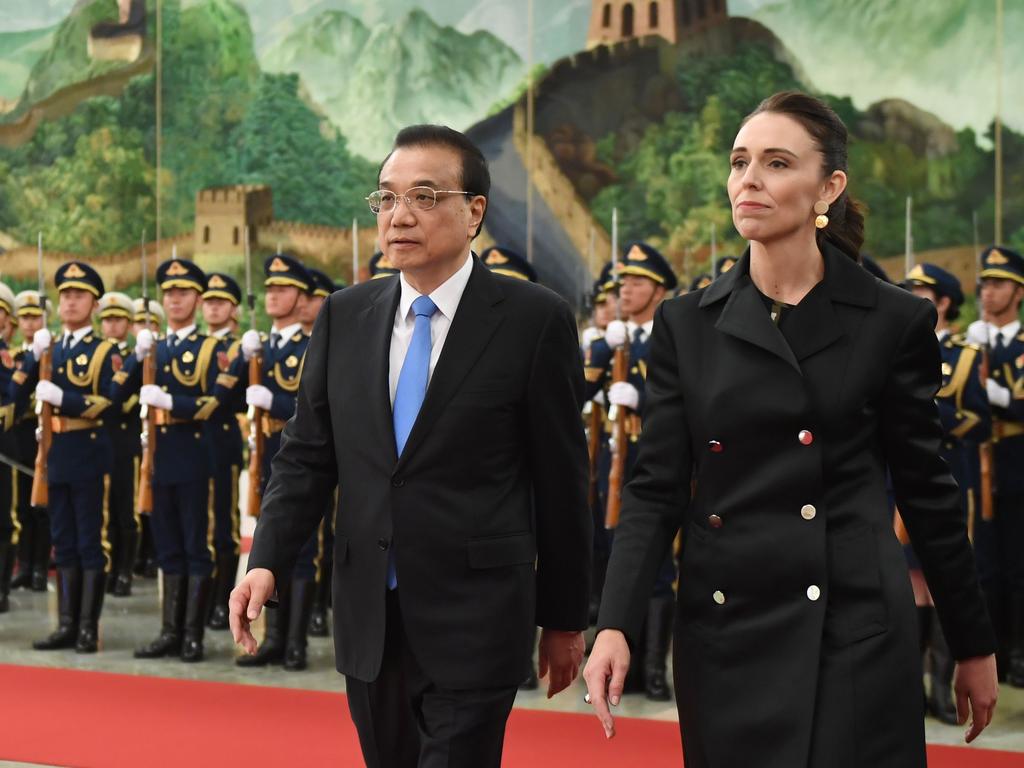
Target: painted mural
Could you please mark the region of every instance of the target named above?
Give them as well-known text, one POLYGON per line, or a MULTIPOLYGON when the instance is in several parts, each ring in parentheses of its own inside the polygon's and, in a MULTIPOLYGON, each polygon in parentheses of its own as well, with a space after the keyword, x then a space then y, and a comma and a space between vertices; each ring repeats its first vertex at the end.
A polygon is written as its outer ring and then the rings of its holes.
POLYGON ((543 281, 576 300, 610 250, 610 213, 617 208, 620 239, 644 238, 660 246, 681 272, 695 274, 715 255, 740 252, 725 193, 728 148, 741 118, 770 92, 795 86, 827 97, 852 130, 851 193, 868 205, 867 250, 878 257, 902 257, 906 246, 906 199, 912 198, 913 251, 957 261, 963 273, 977 244, 994 240, 999 209, 1004 243, 1024 247, 1024 48, 1024 3, 991 1, 841 0, 546 0, 529 7, 521 0, 5 0, 0 32, 0 266, 17 283, 35 274, 35 237, 42 232, 48 259, 71 253, 93 257, 117 285, 133 283, 140 238, 161 239, 156 246, 239 270, 240 228, 251 227, 258 254, 284 245, 348 278, 373 249, 373 221, 363 197, 375 187, 376 169, 399 126, 438 121, 469 132, 490 157, 495 186, 484 239, 530 253, 543 281), (999 84, 1003 186, 997 206, 994 147, 999 84))

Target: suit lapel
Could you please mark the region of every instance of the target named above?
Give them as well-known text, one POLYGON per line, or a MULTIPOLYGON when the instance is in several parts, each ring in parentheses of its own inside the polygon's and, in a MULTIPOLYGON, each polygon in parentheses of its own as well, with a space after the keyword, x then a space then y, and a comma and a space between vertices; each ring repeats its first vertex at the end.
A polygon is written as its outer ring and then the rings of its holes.
POLYGON ((503 318, 494 308, 503 298, 499 285, 487 269, 474 257, 473 269, 448 333, 439 359, 431 378, 423 403, 398 463, 399 467, 405 465, 423 441, 434 423, 476 362, 503 318))
POLYGON ((373 303, 358 316, 358 353, 355 359, 357 365, 365 364, 369 377, 369 389, 367 399, 372 429, 369 434, 378 436, 389 464, 397 460, 397 449, 395 440, 390 395, 389 377, 391 340, 400 293, 399 278, 389 279, 391 284, 379 293, 373 303))

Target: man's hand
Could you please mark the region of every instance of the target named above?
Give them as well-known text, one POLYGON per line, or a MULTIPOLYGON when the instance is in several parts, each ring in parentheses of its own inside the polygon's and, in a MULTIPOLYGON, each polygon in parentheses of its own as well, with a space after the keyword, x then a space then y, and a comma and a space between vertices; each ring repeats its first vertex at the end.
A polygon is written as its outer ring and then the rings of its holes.
POLYGON ((50 349, 52 344, 52 336, 49 330, 43 328, 38 330, 34 333, 31 346, 34 358, 38 360, 44 352, 50 349))
POLYGON ((134 353, 140 362, 146 358, 152 349, 155 343, 155 337, 152 331, 148 329, 141 329, 137 335, 134 353))
POLYGON ((257 644, 250 630, 250 624, 258 618, 263 606, 275 591, 275 577, 269 569, 255 568, 248 572, 230 594, 229 603, 229 624, 234 642, 241 645, 249 655, 256 654, 257 644))
POLYGON ((635 386, 627 382, 614 382, 609 389, 608 398, 611 404, 621 407, 625 407, 631 410, 636 411, 639 405, 639 392, 635 386))
POLYGON ((263 345, 262 339, 257 331, 250 329, 243 334, 241 341, 241 348, 245 362, 247 362, 256 354, 262 351, 263 345))
POLYGON ((986 379, 986 390, 989 401, 991 405, 1004 408, 1009 407, 1012 397, 1011 391, 991 378, 986 379))
POLYGON ((598 718, 601 722, 607 738, 613 738, 615 734, 614 721, 609 709, 609 701, 612 706, 618 706, 621 699, 625 679, 630 663, 630 651, 625 636, 620 630, 606 629, 598 633, 583 675, 588 691, 588 696, 598 718))
POLYGON ((605 340, 611 349, 616 349, 622 346, 626 343, 628 336, 628 332, 625 322, 618 320, 614 320, 610 322, 605 331, 605 340))
POLYGON ((954 688, 959 725, 965 724, 970 713, 971 723, 965 735, 965 743, 971 743, 985 728, 991 722, 998 696, 998 682, 995 655, 958 661, 954 675, 954 688))
POLYGON ((143 405, 169 411, 173 408, 173 396, 169 393, 162 390, 158 385, 151 384, 149 385, 143 385, 140 390, 139 402, 143 405))
POLYGON ((551 698, 566 688, 576 679, 584 656, 585 646, 582 632, 574 632, 542 629, 538 648, 539 674, 542 678, 549 675, 547 698, 551 698))
POLYGON ((37 384, 35 390, 35 396, 37 400, 47 403, 55 407, 61 407, 63 396, 63 390, 58 386, 47 380, 40 380, 37 384))
POLYGON ((246 391, 246 401, 247 405, 267 411, 271 410, 273 403, 273 394, 270 389, 262 385, 249 385, 246 391))

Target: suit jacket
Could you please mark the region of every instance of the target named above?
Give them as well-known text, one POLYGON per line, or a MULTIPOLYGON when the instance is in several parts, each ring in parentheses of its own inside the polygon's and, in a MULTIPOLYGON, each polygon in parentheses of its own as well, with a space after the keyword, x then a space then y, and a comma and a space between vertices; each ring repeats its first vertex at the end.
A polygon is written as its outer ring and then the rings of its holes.
POLYGON ((637 465, 626 489, 598 626, 619 628, 636 638, 655 573, 677 530, 683 530, 675 644, 677 696, 687 767, 924 766, 922 679, 914 605, 905 560, 895 535, 885 486, 888 467, 897 503, 925 571, 950 648, 957 659, 989 654, 997 647, 979 589, 957 487, 939 453, 943 434, 934 401, 942 373, 932 304, 876 279, 838 250, 825 247, 825 278, 793 310, 786 341, 749 276, 749 250, 734 268, 706 289, 666 302, 658 311, 652 336, 643 431, 637 465))
POLYGON ((492 274, 476 261, 404 452, 397 457, 388 384, 389 348, 401 288, 397 277, 374 280, 334 294, 323 305, 306 353, 295 415, 284 428, 248 564, 284 574, 323 516, 323 503, 338 485, 333 585, 336 664, 340 672, 368 682, 378 677, 384 644, 386 575, 389 553, 395 557, 404 630, 418 662, 436 684, 454 689, 517 685, 528 667, 536 627, 581 631, 587 624, 592 525, 587 503, 587 454, 580 416, 583 380, 575 323, 567 305, 552 292, 532 284, 492 274))

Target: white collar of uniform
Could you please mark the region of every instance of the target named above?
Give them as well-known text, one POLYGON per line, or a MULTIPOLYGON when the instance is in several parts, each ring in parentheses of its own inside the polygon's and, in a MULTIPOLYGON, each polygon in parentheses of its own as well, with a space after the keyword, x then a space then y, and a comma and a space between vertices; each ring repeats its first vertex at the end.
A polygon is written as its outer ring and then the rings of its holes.
MULTIPOLYGON (((453 320, 454 316, 472 272, 474 260, 472 252, 466 255, 465 263, 450 277, 433 291, 429 296, 439 310, 449 321, 453 320)), ((400 274, 401 295, 399 306, 399 316, 403 319, 407 318, 413 302, 422 295, 408 283, 404 274, 400 274)))
POLYGON ((949 328, 944 328, 944 329, 936 331, 936 335, 939 342, 943 342, 950 334, 949 328))
POLYGON ((652 333, 654 321, 652 317, 652 319, 642 324, 638 324, 632 321, 627 321, 627 329, 631 339, 637 329, 638 328, 642 329, 645 337, 649 337, 652 333))
POLYGON ((230 325, 229 325, 216 331, 213 331, 211 335, 216 338, 222 339, 230 333, 231 329, 230 325))
POLYGON ((168 339, 173 334, 177 336, 179 342, 188 339, 186 338, 197 331, 197 327, 194 323, 176 331, 171 330, 168 326, 167 335, 168 339))
POLYGON ((278 348, 281 348, 293 335, 302 329, 301 323, 297 322, 280 329, 273 328, 272 333, 277 333, 281 336, 278 342, 278 348))
POLYGON ((90 324, 72 332, 65 329, 61 342, 63 345, 63 338, 70 334, 72 338, 70 346, 74 346, 79 342, 88 334, 93 330, 90 324))
POLYGON ((1006 344, 1020 332, 1021 324, 1020 320, 1015 320, 999 328, 990 322, 988 325, 991 330, 990 337, 993 343, 995 342, 997 334, 1001 334, 1006 344))

